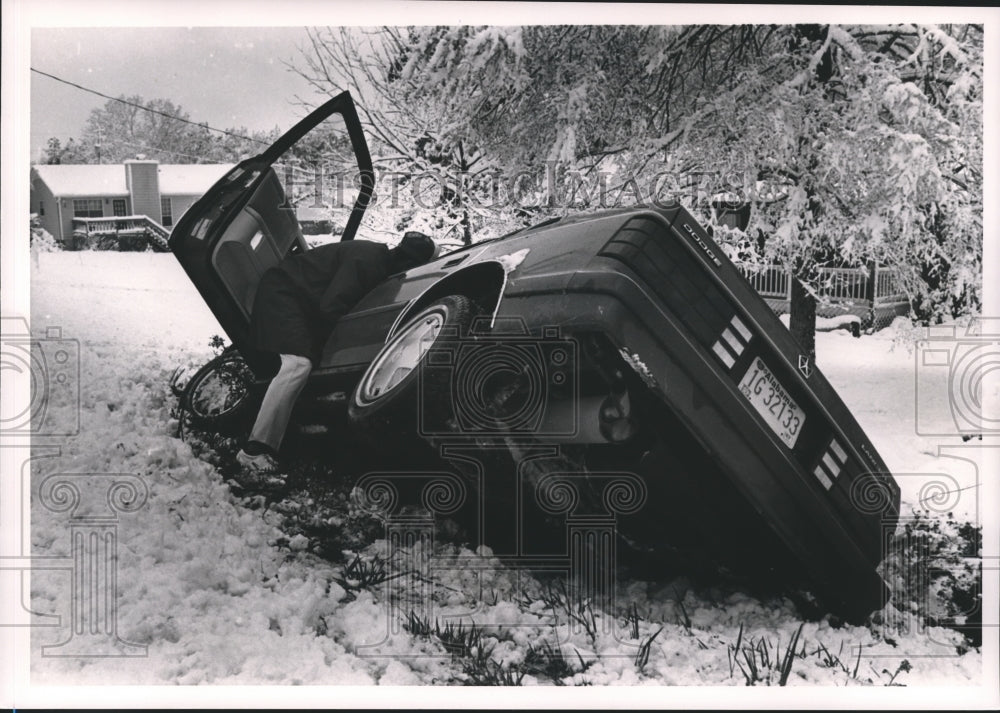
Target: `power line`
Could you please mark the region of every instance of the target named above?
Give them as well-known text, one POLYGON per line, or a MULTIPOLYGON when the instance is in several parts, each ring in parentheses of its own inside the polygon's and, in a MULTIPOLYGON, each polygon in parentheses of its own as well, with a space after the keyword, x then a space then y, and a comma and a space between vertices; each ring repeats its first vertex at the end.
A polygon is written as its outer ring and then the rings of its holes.
POLYGON ((100 97, 168 118, 236 138, 249 141, 267 146, 268 142, 263 141, 222 129, 217 129, 206 124, 193 121, 176 116, 123 99, 111 96, 37 69, 31 66, 31 71, 54 80, 100 97))
MULTIPOLYGON (((115 139, 116 143, 136 149, 142 149, 153 152, 162 152, 194 159, 198 162, 205 157, 186 153, 173 149, 169 149, 158 146, 154 146, 127 141, 123 139, 115 139)), ((49 136, 69 136, 74 142, 76 137, 74 135, 66 133, 50 133, 49 136)))

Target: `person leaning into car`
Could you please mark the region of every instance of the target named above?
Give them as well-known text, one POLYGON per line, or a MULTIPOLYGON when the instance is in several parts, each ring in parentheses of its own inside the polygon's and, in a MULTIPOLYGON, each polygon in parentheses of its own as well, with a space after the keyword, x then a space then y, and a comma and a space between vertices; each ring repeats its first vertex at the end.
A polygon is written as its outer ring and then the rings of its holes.
POLYGON ((427 263, 434 255, 437 247, 429 237, 417 232, 407 232, 395 249, 372 241, 354 240, 328 244, 287 257, 263 275, 256 294, 251 315, 251 337, 257 350, 280 355, 280 367, 267 389, 248 440, 236 457, 244 470, 260 473, 276 473, 279 468, 276 458, 294 406, 337 320, 345 314, 369 291, 388 276, 427 263))

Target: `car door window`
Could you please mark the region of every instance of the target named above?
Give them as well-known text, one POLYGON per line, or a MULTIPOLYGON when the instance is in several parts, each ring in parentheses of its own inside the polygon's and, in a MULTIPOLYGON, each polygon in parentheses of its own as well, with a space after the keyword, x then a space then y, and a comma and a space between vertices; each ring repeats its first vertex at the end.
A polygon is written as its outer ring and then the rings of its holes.
POLYGON ((341 240, 360 193, 359 167, 345 121, 341 114, 333 113, 275 156, 269 168, 264 169, 241 213, 228 226, 213 254, 214 265, 225 286, 247 317, 251 313, 257 286, 264 272, 290 253, 309 249, 316 245, 341 240))
POLYGON ((344 119, 340 114, 334 114, 324 120, 280 155, 274 162, 273 167, 289 205, 293 210, 308 246, 341 240, 358 197, 360 185, 358 165, 344 119))

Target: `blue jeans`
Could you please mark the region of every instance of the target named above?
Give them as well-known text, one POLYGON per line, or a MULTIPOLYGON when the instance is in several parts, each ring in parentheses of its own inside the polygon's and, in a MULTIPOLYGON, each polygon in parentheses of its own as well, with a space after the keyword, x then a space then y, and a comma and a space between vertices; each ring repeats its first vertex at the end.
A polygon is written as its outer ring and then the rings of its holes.
POLYGON ((249 439, 266 444, 276 451, 279 449, 288 425, 294 405, 307 381, 312 369, 312 363, 308 358, 296 355, 280 354, 281 364, 278 372, 269 385, 266 392, 249 439))

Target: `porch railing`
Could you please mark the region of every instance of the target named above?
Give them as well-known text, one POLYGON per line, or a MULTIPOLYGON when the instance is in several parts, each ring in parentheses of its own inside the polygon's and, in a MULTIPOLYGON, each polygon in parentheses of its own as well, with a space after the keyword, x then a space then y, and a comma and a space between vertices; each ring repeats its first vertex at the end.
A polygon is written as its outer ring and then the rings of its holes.
POLYGON ((789 272, 776 265, 770 265, 759 272, 752 273, 742 270, 743 274, 751 283, 761 296, 775 298, 784 298, 790 295, 791 276, 789 272))
POLYGON ((875 296, 876 302, 904 302, 908 300, 906 293, 902 290, 898 273, 890 269, 879 268, 876 272, 876 277, 875 296))
POLYGON ((863 268, 834 268, 827 267, 819 269, 819 294, 834 301, 854 301, 869 299, 869 278, 868 271, 863 268))
POLYGON ((159 251, 167 251, 170 231, 156 221, 145 215, 133 215, 129 216, 108 216, 97 218, 73 218, 73 236, 78 241, 83 241, 87 246, 114 247, 122 245, 124 241, 145 238, 152 249, 159 251))

